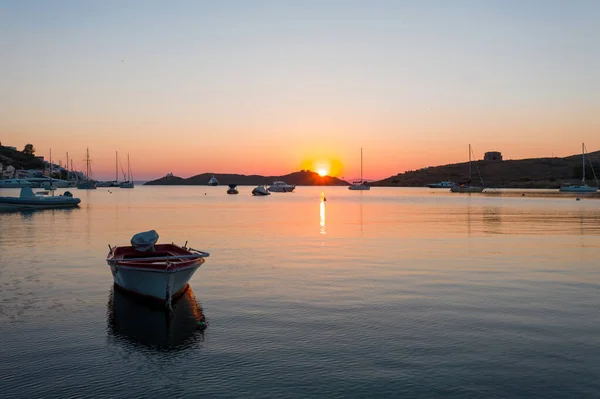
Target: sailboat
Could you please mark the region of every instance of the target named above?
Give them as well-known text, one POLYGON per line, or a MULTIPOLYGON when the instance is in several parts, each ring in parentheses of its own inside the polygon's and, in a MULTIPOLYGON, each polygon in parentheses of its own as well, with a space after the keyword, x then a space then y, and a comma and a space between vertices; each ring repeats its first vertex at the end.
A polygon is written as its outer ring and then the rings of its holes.
POLYGON ((129 154, 128 155, 128 163, 127 180, 120 183, 119 186, 121 188, 134 188, 133 176, 132 173, 130 165, 130 161, 129 154))
POLYGON ((370 190, 370 186, 369 185, 368 186, 366 181, 363 181, 363 151, 361 147, 361 172, 360 181, 352 184, 347 188, 350 190, 370 190))
POLYGON ((105 181, 99 182, 97 183, 97 187, 119 187, 118 176, 118 152, 116 152, 115 174, 115 180, 113 181, 105 181))
MULTIPOLYGON (((588 186, 585 181, 585 146, 582 142, 582 179, 580 185, 565 185, 561 186, 559 190, 560 192, 577 193, 592 193, 597 191, 599 187, 588 186)), ((592 170, 597 186, 599 181, 597 180, 593 166, 590 160, 590 166, 592 170)))
POLYGON ((472 164, 471 166, 472 161, 471 157, 472 153, 471 145, 469 143, 469 178, 467 182, 453 185, 450 190, 451 192, 464 193, 481 193, 484 189, 484 184, 478 169, 476 166, 479 177, 481 181, 481 186, 477 186, 471 185, 472 177, 472 164))
POLYGON ((81 181, 77 186, 78 189, 96 189, 97 187, 95 180, 91 180, 91 163, 89 155, 89 148, 86 148, 86 171, 85 180, 81 181))
POLYGON ((49 153, 49 179, 44 181, 40 183, 40 187, 46 190, 52 191, 56 190, 56 186, 53 184, 52 175, 53 177, 53 172, 52 153, 50 148, 49 153))

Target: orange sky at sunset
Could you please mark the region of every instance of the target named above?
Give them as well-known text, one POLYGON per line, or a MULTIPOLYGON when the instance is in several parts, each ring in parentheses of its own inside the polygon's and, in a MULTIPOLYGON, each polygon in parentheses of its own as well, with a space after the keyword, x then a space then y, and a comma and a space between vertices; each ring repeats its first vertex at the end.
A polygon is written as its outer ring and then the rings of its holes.
POLYGON ((99 8, 85 2, 39 2, 35 8, 15 2, 5 8, 6 22, 0 28, 4 63, 0 67, 0 142, 20 148, 32 142, 40 155, 48 156, 51 147, 54 160, 65 160, 67 150, 79 170, 84 170, 85 147, 89 147, 95 179, 113 178, 115 150, 125 164, 129 152, 135 180, 155 179, 170 172, 185 177, 205 172, 280 175, 304 169, 329 170, 331 175, 351 180, 360 177, 360 148, 364 150, 364 178, 379 179, 417 168, 467 161, 469 143, 478 159, 487 151, 501 151, 506 159, 579 154, 582 141, 590 152, 600 149, 600 79, 592 79, 600 68, 600 29, 594 4, 557 4, 541 9, 532 3, 462 3, 450 8, 443 2, 285 3, 217 3, 182 1, 176 4, 139 2, 123 8, 114 2, 99 8))

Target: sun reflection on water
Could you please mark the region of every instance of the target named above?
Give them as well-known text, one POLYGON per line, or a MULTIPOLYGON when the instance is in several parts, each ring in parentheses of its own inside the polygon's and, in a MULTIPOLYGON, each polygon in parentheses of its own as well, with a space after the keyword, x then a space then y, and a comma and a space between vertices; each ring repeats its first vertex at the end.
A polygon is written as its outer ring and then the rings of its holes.
MULTIPOLYGON (((325 215, 325 201, 322 199, 320 202, 320 234, 326 234, 325 215)), ((322 196, 323 198, 325 197, 323 196, 322 196)))

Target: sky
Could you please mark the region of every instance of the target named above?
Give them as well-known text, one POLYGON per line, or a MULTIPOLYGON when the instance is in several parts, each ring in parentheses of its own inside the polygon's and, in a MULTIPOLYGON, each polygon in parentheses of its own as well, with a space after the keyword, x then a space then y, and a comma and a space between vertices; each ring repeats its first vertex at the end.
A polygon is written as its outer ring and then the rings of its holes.
POLYGON ((501 151, 506 159, 578 154, 583 141, 590 152, 600 149, 600 1, 567 0, 343 1, 199 1, 56 1, 0 0, 0 142, 20 148, 32 142, 40 155, 64 161, 67 151, 78 169, 84 169, 85 150, 89 148, 95 179, 114 177, 115 151, 124 163, 128 153, 136 180, 157 178, 171 172, 183 178, 204 172, 279 175, 302 169, 323 169, 336 176, 348 179, 360 176, 360 149, 364 154, 364 178, 379 179, 417 168, 468 161, 468 144, 472 144, 475 157, 482 158, 485 151, 501 151))

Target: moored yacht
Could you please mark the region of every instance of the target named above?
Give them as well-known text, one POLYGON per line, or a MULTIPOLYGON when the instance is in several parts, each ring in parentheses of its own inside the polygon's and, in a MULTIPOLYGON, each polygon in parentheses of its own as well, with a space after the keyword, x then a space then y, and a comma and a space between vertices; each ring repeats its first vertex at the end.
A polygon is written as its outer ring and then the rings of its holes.
POLYGON ((14 188, 31 187, 36 186, 27 179, 19 179, 13 178, 11 179, 4 179, 0 180, 0 188, 14 188))
POLYGON ((119 186, 121 188, 134 188, 133 176, 132 171, 130 166, 130 162, 129 153, 128 155, 128 165, 127 180, 120 183, 119 186))
POLYGON ((472 185, 472 165, 471 167, 472 161, 472 156, 473 152, 470 144, 469 145, 469 178, 465 181, 459 184, 455 184, 451 187, 450 192, 457 193, 479 193, 483 192, 484 188, 484 183, 476 163, 476 168, 481 182, 481 186, 472 185))
POLYGON ((67 188, 75 186, 74 182, 72 182, 65 180, 46 177, 30 177, 25 179, 32 183, 32 187, 38 187, 47 188, 48 186, 52 186, 56 188, 67 188))
POLYGON ((96 185, 98 186, 96 187, 119 187, 119 183, 116 181, 98 181, 96 185))
POLYGON ((348 188, 350 190, 370 190, 370 186, 367 183, 367 181, 363 181, 363 151, 361 147, 361 173, 360 180, 361 181, 352 183, 348 188))
MULTIPOLYGON (((590 186, 586 184, 585 177, 585 146, 582 142, 582 177, 581 184, 565 184, 560 186, 559 192, 576 193, 593 193, 598 191, 598 187, 590 186)), ((598 183, 593 166, 590 161, 590 166, 597 185, 598 183)))
POLYGON ((218 186, 219 184, 218 180, 216 179, 214 175, 212 177, 207 184, 210 186, 218 186))
POLYGON ((227 190, 227 194, 238 194, 239 192, 236 187, 237 187, 237 184, 229 184, 229 189, 227 190))
POLYGON ((438 183, 431 183, 426 185, 426 187, 431 188, 448 188, 446 189, 452 188, 455 184, 454 182, 450 181, 442 181, 438 183))
POLYGON ((266 186, 258 186, 252 190, 252 195, 257 196, 266 196, 271 195, 266 186))
POLYGON ((80 198, 74 198, 71 193, 67 191, 62 195, 57 196, 41 195, 35 195, 31 188, 32 187, 21 187, 20 197, 0 197, 0 211, 36 210, 41 209, 70 208, 78 206, 80 202, 80 198))
POLYGON ((81 181, 77 184, 77 189, 95 189, 97 188, 96 181, 92 180, 91 177, 91 161, 89 155, 89 149, 86 149, 86 170, 85 179, 81 181))
POLYGON ((268 191, 273 192, 291 192, 295 189, 295 185, 290 185, 282 181, 275 181, 269 188, 268 186, 268 191))

